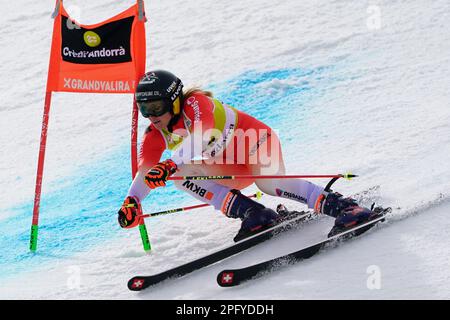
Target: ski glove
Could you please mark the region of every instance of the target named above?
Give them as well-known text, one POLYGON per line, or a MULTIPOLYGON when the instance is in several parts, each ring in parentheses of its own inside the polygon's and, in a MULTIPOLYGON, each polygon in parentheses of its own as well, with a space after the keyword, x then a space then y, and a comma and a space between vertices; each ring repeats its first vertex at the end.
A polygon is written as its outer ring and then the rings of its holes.
POLYGON ((141 220, 140 216, 142 215, 142 208, 140 203, 138 199, 129 195, 124 201, 118 213, 118 222, 122 228, 132 228, 138 226, 141 220))
POLYGON ((164 161, 157 164, 150 169, 144 178, 145 183, 152 189, 165 186, 167 179, 177 171, 177 165, 171 160, 169 159, 164 161))

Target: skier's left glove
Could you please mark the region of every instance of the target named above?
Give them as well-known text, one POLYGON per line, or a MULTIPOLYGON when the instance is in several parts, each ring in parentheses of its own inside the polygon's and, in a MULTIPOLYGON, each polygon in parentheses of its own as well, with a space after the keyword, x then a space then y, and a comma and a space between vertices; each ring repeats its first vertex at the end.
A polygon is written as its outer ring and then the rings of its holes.
POLYGON ((167 179, 177 171, 177 166, 173 160, 169 159, 159 163, 151 168, 148 172, 144 178, 145 183, 152 189, 159 187, 165 186, 167 179))
POLYGON ((140 203, 138 199, 129 195, 124 201, 118 213, 118 222, 122 228, 133 228, 140 224, 141 218, 138 217, 142 215, 142 208, 140 203))

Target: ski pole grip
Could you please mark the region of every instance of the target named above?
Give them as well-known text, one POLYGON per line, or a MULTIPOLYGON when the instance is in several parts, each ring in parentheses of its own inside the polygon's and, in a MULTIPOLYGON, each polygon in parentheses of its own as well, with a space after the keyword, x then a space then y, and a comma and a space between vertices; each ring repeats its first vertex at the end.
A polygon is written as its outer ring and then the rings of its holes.
POLYGON ((329 192, 331 191, 331 187, 340 177, 344 178, 348 180, 350 180, 355 177, 358 177, 358 175, 355 175, 351 173, 345 173, 347 174, 342 174, 338 176, 331 179, 326 186, 324 190, 324 191, 329 192))

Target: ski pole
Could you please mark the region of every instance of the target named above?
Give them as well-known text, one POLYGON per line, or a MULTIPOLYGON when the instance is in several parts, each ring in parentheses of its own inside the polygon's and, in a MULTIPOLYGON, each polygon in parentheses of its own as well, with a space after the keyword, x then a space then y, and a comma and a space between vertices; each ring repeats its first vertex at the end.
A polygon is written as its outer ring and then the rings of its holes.
MULTIPOLYGON (((169 214, 177 212, 188 211, 194 209, 210 206, 210 204, 204 203, 206 204, 201 204, 184 207, 157 212, 153 213, 145 214, 138 216, 136 216, 142 218, 155 217, 156 216, 169 214)), ((254 194, 247 196, 250 198, 255 198, 259 199, 262 197, 263 193, 259 191, 254 194)))
POLYGON ((344 178, 349 180, 358 176, 350 173, 345 174, 323 175, 232 175, 212 176, 214 175, 208 176, 177 176, 169 177, 168 180, 225 180, 232 179, 230 180, 243 179, 282 179, 305 178, 344 178))

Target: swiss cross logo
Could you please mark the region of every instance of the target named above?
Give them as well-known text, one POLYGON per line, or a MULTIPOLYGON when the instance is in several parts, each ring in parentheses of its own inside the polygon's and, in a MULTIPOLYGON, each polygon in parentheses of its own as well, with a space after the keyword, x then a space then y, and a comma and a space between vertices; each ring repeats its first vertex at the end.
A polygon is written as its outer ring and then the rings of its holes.
POLYGON ((221 280, 222 284, 231 284, 233 281, 234 273, 230 272, 226 272, 222 274, 222 276, 221 280))
POLYGON ((133 281, 132 288, 138 288, 136 289, 142 288, 143 284, 144 284, 144 280, 142 279, 136 279, 133 281))

